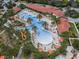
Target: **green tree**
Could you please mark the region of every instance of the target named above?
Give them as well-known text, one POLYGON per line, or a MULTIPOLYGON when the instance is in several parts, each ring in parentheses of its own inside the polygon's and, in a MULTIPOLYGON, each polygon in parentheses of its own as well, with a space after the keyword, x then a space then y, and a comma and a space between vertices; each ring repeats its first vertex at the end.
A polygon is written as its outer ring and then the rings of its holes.
POLYGON ((28 18, 27 21, 28 24, 32 24, 32 19, 30 18, 28 18))
POLYGON ((10 0, 10 3, 9 1, 7 6, 10 10, 11 8, 12 10, 13 4, 10 0))
POLYGON ((55 58, 58 54, 59 53, 55 52, 48 56, 50 59, 55 59, 55 58))
POLYGON ((66 5, 68 5, 68 0, 63 0, 63 4, 66 5))
POLYGON ((25 9, 27 7, 23 4, 20 4, 18 7, 22 9, 25 9))
POLYGON ((34 57, 34 59, 43 59, 41 54, 40 53, 36 53, 34 57))
POLYGON ((32 29, 36 34, 37 32, 37 27, 35 26, 33 26, 32 29))
POLYGON ((67 6, 67 3, 69 2, 63 1, 53 1, 51 5, 58 7, 63 7, 67 6))
POLYGON ((57 50, 59 53, 59 54, 63 54, 66 55, 66 49, 69 44, 69 38, 64 38, 64 42, 61 43, 61 48, 57 50))
POLYGON ((9 17, 14 15, 13 9, 9 9, 3 16, 3 18, 4 18, 8 19, 9 17))
POLYGON ((78 50, 79 50, 79 40, 75 39, 74 39, 72 43, 73 47, 78 50))
POLYGON ((30 54, 36 50, 34 46, 33 46, 31 42, 28 42, 28 43, 24 45, 23 52, 24 57, 25 56, 29 56, 30 54))
POLYGON ((4 44, 0 44, 1 52, 0 50, 0 55, 11 56, 15 55, 14 56, 17 54, 17 49, 18 51, 17 47, 13 48, 8 47, 10 46, 5 46, 4 44))
POLYGON ((51 16, 51 21, 55 23, 54 24, 58 23, 59 21, 59 17, 54 16, 56 15, 49 14, 50 18, 51 16))
POLYGON ((79 4, 79 0, 75 0, 78 2, 79 4))
POLYGON ((43 27, 48 30, 48 26, 47 22, 44 22, 43 27))
POLYGON ((42 19, 42 15, 40 13, 37 17, 39 20, 42 19))

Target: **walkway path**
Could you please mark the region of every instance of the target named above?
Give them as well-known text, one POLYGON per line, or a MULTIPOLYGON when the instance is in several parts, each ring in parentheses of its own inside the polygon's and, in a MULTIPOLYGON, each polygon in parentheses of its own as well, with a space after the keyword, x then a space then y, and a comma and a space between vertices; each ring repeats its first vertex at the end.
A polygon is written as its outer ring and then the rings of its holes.
POLYGON ((6 31, 4 30, 0 32, 0 35, 4 33, 6 31))
POLYGON ((72 18, 68 17, 69 22, 75 22, 79 23, 79 18, 72 18))

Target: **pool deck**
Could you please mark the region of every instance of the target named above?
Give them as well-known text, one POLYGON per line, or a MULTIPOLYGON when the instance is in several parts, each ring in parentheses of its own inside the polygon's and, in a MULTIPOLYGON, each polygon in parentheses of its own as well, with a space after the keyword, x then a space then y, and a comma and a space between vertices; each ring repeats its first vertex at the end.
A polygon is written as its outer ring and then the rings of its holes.
POLYGON ((29 30, 32 36, 32 42, 35 47, 38 48, 38 44, 39 44, 39 48, 42 48, 43 49, 43 51, 48 51, 50 48, 51 50, 56 50, 56 47, 55 46, 61 46, 60 42, 59 42, 60 37, 58 36, 58 32, 57 32, 57 26, 55 25, 53 27, 50 27, 51 24, 50 18, 44 15, 41 14, 43 17, 40 19, 40 22, 39 19, 37 17, 40 13, 33 11, 27 8, 23 10, 16 15, 15 16, 19 16, 19 17, 22 21, 24 21, 26 25, 26 27, 29 30), (49 26, 47 27, 51 29, 51 31, 49 30, 44 29, 43 24, 44 22, 47 22, 49 26), (32 18, 32 24, 31 25, 27 25, 27 20, 28 20, 28 18, 32 18), (34 33, 34 31, 32 29, 33 26, 36 26, 37 27, 37 33, 34 33), (54 44, 55 46, 52 47, 52 44, 54 44), (52 48, 51 47, 52 47, 52 48))

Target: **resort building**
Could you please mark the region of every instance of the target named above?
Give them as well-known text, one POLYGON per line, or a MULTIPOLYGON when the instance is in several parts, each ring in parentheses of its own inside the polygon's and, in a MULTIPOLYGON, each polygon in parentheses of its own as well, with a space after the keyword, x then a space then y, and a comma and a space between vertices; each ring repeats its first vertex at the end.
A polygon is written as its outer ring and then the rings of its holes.
MULTIPOLYGON (((14 19, 24 23, 25 24, 25 28, 28 29, 28 30, 31 34, 31 42, 33 43, 34 47, 35 47, 41 52, 42 51, 50 53, 52 53, 52 51, 57 49, 60 48, 61 48, 61 42, 65 41, 64 40, 64 38, 61 38, 59 35, 59 33, 62 33, 69 30, 69 26, 68 19, 65 17, 63 12, 57 8, 55 7, 47 6, 49 5, 44 6, 37 4, 29 4, 26 6, 27 8, 21 11, 18 7, 18 10, 17 7, 13 9, 16 13, 17 12, 20 10, 20 12, 14 16, 14 19), (51 23, 55 21, 51 21, 53 20, 50 16, 49 18, 50 15, 49 14, 51 14, 57 17, 57 18, 60 17, 60 20, 59 18, 60 23, 58 24, 53 24, 51 23), (43 14, 42 13, 49 13, 45 15, 43 14), (42 12, 41 14, 39 12, 42 12), (36 12, 37 10, 38 12, 36 12), (14 10, 15 9, 17 10, 14 10)), ((17 27, 16 30, 19 29, 21 29, 17 27)))

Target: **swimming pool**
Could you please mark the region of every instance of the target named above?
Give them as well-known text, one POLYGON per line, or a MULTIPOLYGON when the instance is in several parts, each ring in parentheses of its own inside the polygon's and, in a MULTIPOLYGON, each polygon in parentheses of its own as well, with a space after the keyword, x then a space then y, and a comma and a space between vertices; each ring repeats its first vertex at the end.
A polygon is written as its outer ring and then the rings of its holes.
POLYGON ((37 30, 37 34, 36 37, 39 42, 39 43, 43 44, 47 44, 51 43, 53 39, 52 38, 52 33, 45 29, 44 29, 43 25, 45 21, 39 21, 39 20, 36 16, 38 15, 35 15, 29 12, 29 14, 27 11, 23 11, 17 15, 23 20, 27 21, 29 17, 30 18, 32 19, 32 22, 30 26, 26 26, 26 27, 31 33, 33 26, 36 26, 37 30))

